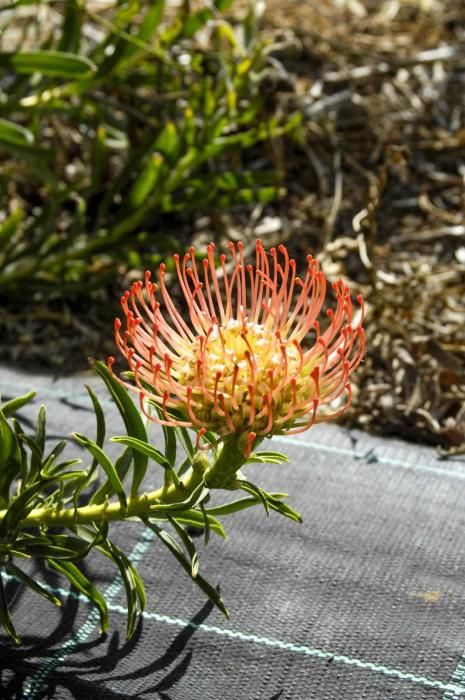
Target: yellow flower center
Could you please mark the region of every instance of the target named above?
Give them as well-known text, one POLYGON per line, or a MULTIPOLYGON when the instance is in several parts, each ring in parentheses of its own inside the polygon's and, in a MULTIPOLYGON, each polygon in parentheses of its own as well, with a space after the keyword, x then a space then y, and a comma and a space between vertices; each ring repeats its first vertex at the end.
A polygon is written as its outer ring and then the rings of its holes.
MULTIPOLYGON (((267 326, 244 320, 230 319, 224 327, 212 326, 211 332, 205 336, 198 336, 188 352, 181 358, 176 380, 192 388, 192 408, 197 418, 209 424, 215 423, 217 432, 223 432, 226 426, 224 417, 237 432, 251 430, 263 432, 272 419, 274 424, 289 413, 297 394, 302 400, 302 359, 298 347, 291 342, 282 339, 267 326)), ((308 397, 311 382, 306 381, 308 397)))

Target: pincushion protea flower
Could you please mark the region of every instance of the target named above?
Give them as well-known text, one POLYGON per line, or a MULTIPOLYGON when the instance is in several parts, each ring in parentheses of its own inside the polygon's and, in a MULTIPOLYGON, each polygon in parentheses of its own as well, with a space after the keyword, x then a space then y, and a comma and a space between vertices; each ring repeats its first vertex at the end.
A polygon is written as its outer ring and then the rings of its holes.
MULTIPOLYGON (((150 271, 145 274, 145 282, 136 281, 120 300, 127 324, 123 333, 120 319, 115 320, 115 335, 118 348, 127 360, 135 385, 125 384, 139 393, 142 409, 146 410, 147 399, 162 409, 150 417, 163 425, 192 427, 197 431, 198 448, 206 431, 212 431, 223 439, 234 437, 244 454, 249 455, 257 439, 276 434, 301 432, 314 424, 340 415, 351 403, 350 376, 364 357, 363 300, 357 297, 362 310, 360 323, 354 327, 350 290, 341 279, 333 283, 337 307, 327 310, 328 325, 322 332, 318 321, 326 296, 326 280, 315 259, 308 255, 305 278, 297 277, 296 261, 291 259, 284 244, 266 251, 261 241, 256 241, 255 264, 245 264, 242 244, 228 243, 231 259, 228 265, 226 255, 219 255, 219 275, 215 263, 215 247, 212 242, 207 249, 207 257, 198 265, 193 247, 182 258, 174 256, 179 283, 187 305, 188 314, 182 315, 169 293, 165 280, 165 264, 160 266, 158 284, 151 281, 150 271)), ((115 358, 109 358, 110 367, 115 358)))

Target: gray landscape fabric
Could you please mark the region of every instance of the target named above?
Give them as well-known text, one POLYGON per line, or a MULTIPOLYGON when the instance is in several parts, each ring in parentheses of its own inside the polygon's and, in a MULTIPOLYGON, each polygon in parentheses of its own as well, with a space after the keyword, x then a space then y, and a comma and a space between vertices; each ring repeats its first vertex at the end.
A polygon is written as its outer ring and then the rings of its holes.
MULTIPOLYGON (((291 460, 289 465, 249 465, 248 478, 272 491, 286 491, 305 522, 299 525, 258 507, 223 520, 229 535, 225 543, 213 534, 207 548, 199 537, 200 571, 220 590, 231 615, 230 621, 214 610, 167 551, 139 523, 115 524, 111 533, 139 567, 148 593, 147 609, 132 641, 125 642, 125 597, 121 579, 109 562, 96 554, 85 564, 108 599, 112 624, 106 636, 99 636, 97 612, 55 574, 36 564, 32 571, 64 601, 61 609, 23 590, 13 578, 6 578, 7 590, 23 646, 15 647, 0 635, 0 698, 83 699, 160 698, 164 700, 327 700, 339 699, 453 700, 465 696, 465 462, 458 458, 441 462, 434 450, 327 424, 292 438, 275 438, 264 447, 285 452, 291 460)), ((41 402, 47 404, 50 435, 56 439, 76 431, 95 436, 94 418, 84 384, 91 383, 105 403, 109 434, 121 432, 118 414, 93 373, 62 379, 0 367, 0 391, 4 400, 34 388, 39 393, 33 405, 20 413, 25 421, 32 418, 41 402)))

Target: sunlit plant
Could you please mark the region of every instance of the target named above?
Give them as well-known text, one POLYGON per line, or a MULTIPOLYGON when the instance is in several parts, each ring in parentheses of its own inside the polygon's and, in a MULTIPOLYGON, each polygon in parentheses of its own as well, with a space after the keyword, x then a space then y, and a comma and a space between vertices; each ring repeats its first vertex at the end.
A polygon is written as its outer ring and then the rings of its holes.
MULTIPOLYGON (((115 462, 104 449, 106 430, 104 412, 96 395, 88 388, 97 418, 97 440, 75 433, 73 438, 91 454, 92 462, 84 467, 79 459, 59 461, 66 440, 46 451, 45 410, 40 409, 35 436, 28 436, 14 415, 33 394, 7 402, 0 413, 0 568, 54 602, 59 602, 44 585, 33 580, 15 563, 19 557, 41 557, 99 607, 102 630, 108 626, 108 608, 102 595, 81 570, 78 563, 94 549, 107 556, 118 566, 126 587, 128 610, 127 637, 131 636, 145 601, 144 586, 134 566, 109 536, 110 522, 137 518, 154 531, 191 577, 224 614, 228 614, 218 591, 200 575, 195 545, 186 528, 204 529, 206 543, 211 532, 224 537, 221 517, 258 504, 299 522, 300 515, 285 502, 286 493, 271 494, 248 480, 244 471, 248 463, 287 462, 287 457, 274 451, 256 451, 262 441, 276 434, 293 434, 340 415, 351 404, 350 376, 364 358, 363 301, 355 315, 348 288, 341 279, 333 284, 336 306, 321 314, 326 300, 326 280, 315 259, 307 257, 305 274, 299 278, 297 267, 284 245, 268 251, 257 240, 254 261, 247 263, 242 245, 229 244, 229 254, 216 257, 213 243, 208 246, 206 258, 199 263, 193 247, 184 257, 174 256, 178 295, 170 293, 164 264, 159 267, 158 282, 152 282, 150 273, 123 295, 121 303, 125 321, 115 320, 116 343, 129 368, 121 376, 114 372, 114 358, 95 365, 124 421, 126 435, 113 436, 109 441, 121 444, 123 450, 115 462), (245 492, 245 497, 218 505, 212 504, 211 493, 220 490, 245 492), (161 466, 161 484, 153 491, 145 486, 150 462, 161 466), (151 421, 163 426, 164 450, 155 446, 147 433, 151 421), (139 395, 140 412, 127 389, 139 395), (180 444, 184 456, 177 457, 180 444), (95 479, 103 471, 104 481, 95 479)), ((13 640, 20 642, 11 620, 3 584, 0 576, 0 622, 13 640)))
POLYGON ((177 238, 178 224, 195 211, 229 211, 232 207, 265 204, 282 196, 282 163, 269 157, 263 143, 277 143, 285 134, 297 131, 301 113, 286 114, 261 88, 272 47, 257 34, 255 2, 238 21, 226 19, 233 0, 169 3, 162 0, 107 1, 99 4, 74 0, 40 3, 40 11, 35 11, 32 2, 0 2, 0 151, 3 159, 0 174, 0 282, 2 295, 12 305, 27 292, 28 303, 72 293, 73 299, 86 297, 109 284, 128 269, 157 263, 163 252, 181 246, 177 238))

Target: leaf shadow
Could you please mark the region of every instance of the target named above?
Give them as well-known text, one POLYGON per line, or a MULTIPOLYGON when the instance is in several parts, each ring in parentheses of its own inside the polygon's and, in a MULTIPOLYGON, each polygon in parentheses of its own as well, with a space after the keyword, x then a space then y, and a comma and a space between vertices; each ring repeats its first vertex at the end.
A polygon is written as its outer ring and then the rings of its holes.
MULTIPOLYGON (((176 694, 175 687, 188 672, 195 657, 195 650, 189 645, 196 632, 209 616, 214 605, 208 600, 174 637, 156 658, 145 664, 140 664, 139 659, 147 656, 147 647, 142 647, 143 618, 139 623, 131 640, 121 639, 121 633, 116 629, 112 634, 94 637, 76 646, 80 660, 74 658, 72 652, 66 659, 66 668, 55 667, 45 679, 43 686, 35 691, 35 700, 45 700, 65 696, 79 700, 90 698, 94 700, 121 700, 128 697, 125 691, 128 687, 132 688, 130 697, 144 699, 175 700, 176 694), (133 669, 126 673, 117 673, 118 666, 125 659, 129 659, 128 664, 133 669), (110 687, 101 683, 104 678, 110 687)), ((5 700, 21 700, 33 677, 37 678, 47 660, 53 657, 76 632, 76 621, 80 602, 77 596, 68 595, 63 602, 58 623, 48 636, 32 635, 23 635, 23 646, 19 648, 8 645, 0 645, 0 697, 5 700)), ((39 564, 33 570, 45 577, 49 586, 54 589, 58 583, 58 575, 39 564)), ((21 598, 20 587, 12 581, 10 591, 19 605, 21 598)), ((273 695, 268 700, 280 700, 284 689, 273 695)))
MULTIPOLYGON (((93 649, 105 644, 104 652, 100 657, 81 661, 66 660, 66 670, 55 669, 51 672, 44 685, 35 696, 39 700, 51 699, 61 695, 65 689, 70 696, 79 700, 90 697, 94 700, 120 700, 128 696, 123 692, 99 685, 101 678, 108 678, 122 659, 134 653, 137 660, 137 648, 141 640, 143 623, 141 619, 131 640, 120 642, 119 632, 115 631, 110 638, 104 635, 79 645, 79 653, 87 655, 93 649), (98 681, 94 675, 101 676, 98 681)), ((158 672, 167 670, 166 674, 154 684, 130 695, 134 698, 152 698, 157 697, 161 700, 171 700, 171 696, 167 693, 186 673, 190 666, 194 652, 185 648, 200 625, 209 615, 214 605, 209 600, 179 632, 160 656, 148 664, 141 666, 126 674, 111 675, 111 683, 130 682, 147 678, 158 672)), ((71 633, 75 616, 74 610, 79 604, 79 600, 68 598, 73 605, 73 621, 67 625, 59 624, 46 640, 31 636, 23 637, 27 649, 13 649, 5 654, 1 650, 0 682, 2 700, 17 700, 21 698, 30 679, 40 671, 44 660, 50 657, 51 648, 61 645, 67 636, 71 633), (31 656, 42 657, 33 662, 27 660, 31 656), (3 675, 8 671, 8 679, 3 680, 3 675)))

